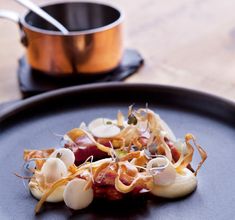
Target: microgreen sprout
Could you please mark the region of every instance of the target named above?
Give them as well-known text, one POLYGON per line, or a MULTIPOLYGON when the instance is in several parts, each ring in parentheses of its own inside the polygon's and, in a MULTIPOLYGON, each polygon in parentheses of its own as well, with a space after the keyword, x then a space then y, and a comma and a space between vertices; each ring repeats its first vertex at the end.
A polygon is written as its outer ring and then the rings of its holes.
POLYGON ((130 125, 136 125, 138 122, 138 120, 134 114, 135 113, 131 113, 128 117, 128 122, 126 122, 130 125))
POLYGON ((62 153, 58 152, 56 155, 56 158, 60 158, 59 159, 62 157, 62 153))
POLYGON ((107 126, 108 125, 112 125, 113 124, 112 121, 106 121, 107 126))

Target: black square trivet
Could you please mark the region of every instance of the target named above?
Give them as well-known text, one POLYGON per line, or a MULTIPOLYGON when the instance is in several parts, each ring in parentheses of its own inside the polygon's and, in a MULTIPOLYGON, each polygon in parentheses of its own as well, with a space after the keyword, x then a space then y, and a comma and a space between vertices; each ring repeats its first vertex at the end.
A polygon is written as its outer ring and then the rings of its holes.
POLYGON ((70 86, 86 84, 91 83, 105 82, 116 81, 121 81, 125 79, 133 74, 141 67, 143 63, 143 59, 139 53, 135 50, 131 49, 126 49, 123 56, 122 60, 119 66, 115 69, 108 73, 103 74, 91 75, 93 76, 87 75, 79 75, 79 74, 71 76, 61 77, 55 77, 46 75, 37 70, 31 68, 27 61, 25 56, 21 57, 19 61, 18 71, 17 72, 20 89, 24 97, 27 97, 41 93, 53 90, 70 86))

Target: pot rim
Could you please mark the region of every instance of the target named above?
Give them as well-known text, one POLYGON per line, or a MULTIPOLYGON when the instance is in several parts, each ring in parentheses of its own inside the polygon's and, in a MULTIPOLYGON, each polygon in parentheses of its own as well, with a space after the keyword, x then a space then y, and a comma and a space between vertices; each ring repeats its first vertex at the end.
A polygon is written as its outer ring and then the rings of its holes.
POLYGON ((42 34, 60 36, 75 36, 91 34, 97 33, 109 30, 119 25, 123 22, 124 18, 123 10, 122 10, 118 7, 115 4, 115 6, 112 4, 102 2, 88 1, 69 0, 65 2, 62 0, 57 1, 59 0, 48 3, 39 5, 40 7, 44 7, 59 4, 79 3, 87 3, 91 4, 107 6, 114 9, 118 11, 120 15, 118 19, 111 23, 107 25, 97 28, 81 31, 70 31, 69 34, 64 34, 59 31, 47 30, 36 27, 27 23, 25 19, 26 17, 31 11, 29 10, 20 18, 20 22, 22 26, 34 32, 36 32, 42 34))

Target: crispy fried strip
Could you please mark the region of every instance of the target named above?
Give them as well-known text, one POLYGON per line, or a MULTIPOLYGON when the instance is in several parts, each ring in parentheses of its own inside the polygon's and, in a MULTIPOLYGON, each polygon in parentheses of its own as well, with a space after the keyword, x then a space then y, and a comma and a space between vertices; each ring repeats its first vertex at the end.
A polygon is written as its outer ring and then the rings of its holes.
POLYGON ((138 173, 138 169, 136 168, 137 167, 127 161, 123 161, 125 162, 119 162, 119 167, 122 171, 122 173, 126 173, 127 175, 131 177, 135 177, 138 173))
POLYGON ((107 142, 111 142, 113 146, 113 148, 124 148, 125 146, 125 138, 117 138, 111 137, 113 138, 99 138, 98 137, 97 142, 101 143, 99 142, 103 143, 102 142, 104 143, 107 142))
POLYGON ((106 168, 112 163, 108 162, 106 163, 101 164, 98 168, 95 169, 93 175, 93 179, 97 179, 96 178, 101 171, 106 168))
POLYGON ((76 141, 76 139, 84 134, 84 132, 77 128, 73 128, 73 129, 67 132, 67 134, 72 141, 76 141))
POLYGON ((133 140, 133 144, 137 147, 138 147, 139 150, 142 150, 143 146, 142 145, 139 141, 138 139, 140 138, 136 138, 133 140))
POLYGON ((201 161, 200 161, 194 174, 196 176, 203 163, 204 163, 207 158, 207 153, 203 150, 201 146, 196 143, 195 137, 191 134, 186 134, 185 137, 185 141, 187 148, 187 153, 185 156, 181 156, 184 155, 181 153, 179 160, 174 165, 174 166, 179 173, 181 170, 189 165, 190 165, 191 162, 193 157, 194 149, 190 142, 192 140, 198 151, 201 157, 201 161))
POLYGON ((140 157, 140 151, 133 151, 135 152, 131 152, 121 158, 120 157, 120 161, 124 161, 131 160, 131 159, 140 157))
POLYGON ((95 140, 91 134, 84 130, 80 128, 75 128, 73 129, 69 132, 66 134, 72 139, 71 137, 75 134, 73 133, 80 133, 78 134, 82 133, 86 135, 97 147, 100 150, 109 154, 110 155, 111 150, 110 148, 103 145, 99 143, 95 140))
POLYGON ((89 178, 88 182, 87 183, 84 188, 84 191, 86 191, 91 188, 93 183, 92 178, 89 178))
POLYGON ((151 185, 152 180, 152 176, 142 176, 138 173, 135 178, 130 185, 126 185, 120 180, 121 174, 123 171, 123 166, 119 166, 118 170, 117 174, 118 173, 117 177, 115 179, 115 189, 120 192, 123 193, 128 193, 132 191, 136 186, 140 185, 149 186, 149 188, 152 184, 151 185))
POLYGON ((115 189, 120 192, 123 193, 128 193, 133 190, 136 186, 142 182, 143 182, 143 179, 139 177, 138 177, 129 185, 128 186, 122 183, 119 176, 118 175, 115 179, 115 189))
POLYGON ((187 167, 187 165, 191 163, 193 157, 194 149, 190 143, 189 143, 193 136, 191 134, 187 134, 185 137, 185 140, 187 148, 187 153, 184 157, 179 165, 177 164, 178 166, 176 168, 177 171, 179 172, 186 167, 187 167))
POLYGON ((35 160, 36 165, 36 169, 39 170, 41 170, 42 167, 45 162, 45 160, 35 160))
POLYGON ((156 138, 158 146, 160 147, 160 146, 164 149, 166 157, 167 157, 169 161, 172 161, 172 155, 171 151, 169 147, 166 143, 164 139, 165 138, 158 134, 160 132, 156 132, 156 138))
POLYGON ((147 145, 147 149, 149 149, 149 146, 153 143, 155 138, 155 134, 151 132, 150 135, 149 139, 148 137, 147 145))
POLYGON ((196 143, 196 140, 194 136, 192 136, 192 138, 193 142, 197 149, 201 157, 201 161, 200 161, 194 174, 196 176, 203 163, 204 163, 207 158, 207 154, 203 148, 202 150, 202 147, 196 143))
POLYGON ((121 111, 118 111, 117 116, 117 126, 122 127, 124 126, 124 117, 121 111))
POLYGON ((36 165, 35 169, 33 169, 32 172, 36 171, 34 170, 37 169, 35 170, 40 170, 42 167, 45 161, 44 159, 49 157, 55 150, 54 148, 48 148, 50 149, 36 150, 24 150, 24 154, 23 157, 26 162, 26 163, 31 160, 34 160, 36 165))
POLYGON ((174 162, 174 167, 176 167, 180 166, 180 165, 182 162, 184 158, 184 153, 182 152, 181 151, 180 156, 177 162, 175 164, 174 162))
POLYGON ((63 185, 67 184, 67 182, 71 180, 70 177, 65 178, 58 180, 60 181, 55 182, 49 190, 43 194, 43 195, 37 204, 35 208, 35 214, 36 214, 40 211, 41 207, 51 193, 53 193, 56 189, 57 188, 63 185))
POLYGON ((33 150, 25 149, 24 152, 23 157, 25 161, 27 161, 34 158, 46 158, 50 156, 50 154, 51 154, 56 150, 53 148, 48 148, 50 149, 37 150, 33 150))
POLYGON ((113 146, 114 148, 118 148, 123 149, 125 146, 125 138, 114 138, 112 141, 113 146))
POLYGON ((139 154, 141 155, 137 158, 135 158, 130 162, 133 164, 137 166, 140 166, 145 167, 145 166, 148 162, 148 160, 145 155, 146 154, 139 154))
POLYGON ((149 124, 150 131, 162 130, 160 122, 159 116, 155 114, 152 110, 148 109, 147 109, 142 108, 138 109, 137 113, 139 113, 141 115, 141 112, 147 113, 146 114, 145 116, 141 116, 140 118, 142 120, 147 120, 149 124))
POLYGON ((28 179, 28 180, 32 178, 31 176, 21 176, 20 174, 16 173, 14 173, 14 175, 22 179, 28 179))
POLYGON ((113 138, 123 138, 128 139, 128 136, 134 136, 131 138, 133 138, 139 134, 139 133, 136 127, 135 127, 131 125, 130 125, 126 127, 122 130, 120 130, 122 131, 113 138))
POLYGON ((72 174, 76 173, 78 169, 76 165, 74 163, 72 166, 71 164, 68 168, 68 171, 72 173, 72 174))
POLYGON ((132 111, 133 113, 133 108, 134 104, 133 104, 129 106, 128 109, 128 116, 131 115, 132 111))

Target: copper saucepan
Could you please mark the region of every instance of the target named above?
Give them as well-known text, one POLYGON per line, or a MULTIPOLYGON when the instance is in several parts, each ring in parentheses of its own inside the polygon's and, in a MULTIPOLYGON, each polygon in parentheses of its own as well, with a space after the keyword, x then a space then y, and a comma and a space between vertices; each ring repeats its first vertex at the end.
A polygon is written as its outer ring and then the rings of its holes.
POLYGON ((123 13, 115 7, 101 3, 89 2, 75 2, 55 3, 42 6, 42 8, 65 26, 69 31, 69 35, 64 35, 58 31, 49 23, 31 11, 28 11, 24 16, 20 17, 14 12, 5 11, 1 10, 0 17, 6 17, 19 23, 21 34, 21 41, 26 48, 26 53, 29 64, 35 69, 39 70, 47 74, 54 75, 61 75, 79 73, 94 74, 107 72, 117 67, 121 59, 123 51, 122 36, 123 13))

